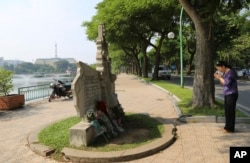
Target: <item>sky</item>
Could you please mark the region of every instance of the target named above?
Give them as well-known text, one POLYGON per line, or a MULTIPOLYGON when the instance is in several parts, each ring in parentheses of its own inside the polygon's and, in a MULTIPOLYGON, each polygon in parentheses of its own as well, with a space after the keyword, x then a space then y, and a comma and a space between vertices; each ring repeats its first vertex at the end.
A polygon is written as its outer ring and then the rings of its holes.
POLYGON ((57 46, 57 56, 60 58, 75 58, 76 60, 91 64, 95 63, 96 50, 96 46, 95 42, 87 40, 87 37, 85 33, 85 28, 81 27, 82 22, 91 20, 91 19, 96 13, 95 6, 102 0, 0 0, 0 57, 2 57, 6 60, 19 60, 34 63, 37 58, 51 58, 55 57, 55 43, 57 46))

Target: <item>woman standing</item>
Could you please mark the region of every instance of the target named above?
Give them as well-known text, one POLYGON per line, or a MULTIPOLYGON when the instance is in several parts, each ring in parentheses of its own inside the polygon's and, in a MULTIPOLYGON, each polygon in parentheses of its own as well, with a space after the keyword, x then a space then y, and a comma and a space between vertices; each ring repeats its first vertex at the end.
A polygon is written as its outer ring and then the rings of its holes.
POLYGON ((232 69, 223 61, 218 61, 216 65, 216 69, 223 74, 216 73, 215 72, 214 77, 218 79, 223 86, 224 99, 225 117, 225 123, 224 132, 228 133, 236 131, 235 130, 235 112, 236 102, 238 98, 237 76, 236 72, 232 69))

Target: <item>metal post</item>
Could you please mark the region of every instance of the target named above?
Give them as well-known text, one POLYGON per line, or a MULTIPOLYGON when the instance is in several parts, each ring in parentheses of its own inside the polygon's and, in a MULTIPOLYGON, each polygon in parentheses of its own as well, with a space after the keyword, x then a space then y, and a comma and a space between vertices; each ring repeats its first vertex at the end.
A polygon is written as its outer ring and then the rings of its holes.
POLYGON ((182 19, 183 11, 183 7, 181 8, 180 17, 180 23, 179 32, 180 46, 180 84, 182 88, 184 87, 183 78, 183 53, 182 38, 182 19))

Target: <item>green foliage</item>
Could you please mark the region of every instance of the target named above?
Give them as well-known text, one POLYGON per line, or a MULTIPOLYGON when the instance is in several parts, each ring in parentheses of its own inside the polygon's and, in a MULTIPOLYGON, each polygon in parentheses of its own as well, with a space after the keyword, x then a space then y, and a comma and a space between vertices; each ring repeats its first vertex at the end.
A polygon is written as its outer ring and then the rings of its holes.
POLYGON ((68 68, 71 69, 77 69, 77 64, 73 63, 69 63, 68 68))
POLYGON ((9 70, 13 72, 14 72, 15 68, 13 64, 10 64, 4 63, 3 67, 4 69, 9 70))
POLYGON ((249 13, 249 11, 244 11, 244 13, 239 12, 241 13, 233 14, 227 13, 222 15, 216 19, 216 24, 217 28, 215 30, 215 38, 218 56, 216 57, 221 60, 225 60, 229 62, 230 63, 232 63, 231 66, 244 67, 250 66, 248 64, 250 57, 250 53, 249 29, 250 21, 248 17, 249 13))
POLYGON ((94 69, 96 69, 96 64, 90 64, 89 66, 94 69))
POLYGON ((60 60, 55 63, 57 71, 60 72, 65 72, 68 68, 70 64, 69 63, 67 60, 60 60))
MULTIPOLYGON (((146 49, 150 46, 160 49, 162 41, 158 42, 154 42, 157 38, 162 40, 167 39, 167 34, 169 31, 173 31, 177 33, 176 24, 176 20, 179 14, 179 9, 180 7, 177 1, 167 1, 161 0, 157 1, 147 0, 132 1, 126 0, 105 0, 97 5, 97 13, 90 22, 84 22, 82 26, 87 27, 87 35, 90 40, 94 40, 97 36, 97 29, 98 25, 102 23, 105 24, 106 32, 105 30, 105 35, 109 45, 113 45, 116 47, 114 52, 109 51, 112 53, 112 62, 115 67, 116 72, 120 67, 117 65, 128 66, 126 67, 133 65, 129 63, 135 63, 137 70, 140 69, 140 64, 139 55, 142 51, 142 49, 146 49)), ((159 49, 156 54, 159 54, 159 49)), ((146 60, 145 57, 142 58, 146 60)))
MULTIPOLYGON (((249 12, 248 10, 242 10, 242 8, 246 7, 249 2, 244 0, 220 1, 215 0, 211 1, 203 1, 199 0, 197 1, 190 1, 190 3, 194 8, 202 19, 206 22, 207 20, 207 25, 211 26, 212 31, 214 31, 215 49, 217 55, 216 58, 227 60, 228 62, 233 63, 238 66, 243 64, 248 56, 247 50, 243 49, 236 48, 237 44, 234 43, 239 42, 239 37, 248 33, 249 29, 249 18, 247 19, 249 12), (234 40, 237 39, 237 41, 234 40)), ((192 23, 184 24, 183 31, 183 38, 189 35, 187 27, 193 24, 192 23)), ((187 42, 183 42, 184 50, 184 56, 186 56, 185 47, 189 45, 189 41, 187 42)), ((184 65, 186 59, 184 57, 184 65)), ((185 11, 184 14, 185 17, 185 11)))
MULTIPOLYGON (((139 59, 139 56, 142 52, 143 47, 147 47, 147 56, 150 60, 145 63, 155 64, 158 59, 156 57, 160 48, 160 63, 166 63, 179 65, 179 40, 178 40, 180 5, 178 1, 170 1, 160 0, 156 1, 152 0, 140 0, 136 1, 126 0, 105 0, 96 5, 97 13, 90 22, 83 22, 82 26, 86 28, 87 38, 94 41, 97 37, 97 29, 99 24, 105 24, 106 29, 105 33, 107 42, 109 43, 109 47, 114 46, 116 48, 110 48, 109 50, 112 60, 113 72, 118 72, 121 67, 129 67, 139 59), (176 34, 176 38, 170 40, 166 37, 168 32, 172 31, 176 34), (149 52, 149 47, 154 47, 154 51, 149 52), (161 37, 163 40, 162 44, 160 41, 161 37)), ((214 0, 207 1, 199 0, 188 1, 195 9, 206 26, 214 32, 215 46, 217 57, 221 59, 225 59, 237 64, 242 64, 247 61, 249 52, 247 48, 239 49, 239 40, 234 40, 249 31, 249 19, 245 19, 246 15, 239 15, 239 9, 246 6, 244 2, 250 2, 243 0, 222 1, 214 0)), ((194 24, 188 21, 188 17, 185 11, 183 17, 184 22, 183 27, 183 48, 184 66, 188 64, 192 64, 192 58, 195 51, 196 40, 195 39, 194 24)), ((143 58, 139 61, 142 62, 146 58, 143 58)), ((151 65, 146 68, 149 69, 151 65)), ((143 67, 136 67, 140 69, 143 67)))
POLYGON ((109 50, 110 54, 109 54, 112 59, 112 72, 115 73, 119 73, 120 69, 123 67, 127 66, 131 61, 127 55, 118 47, 113 44, 110 47, 109 45, 109 50))
POLYGON ((63 73, 68 69, 74 70, 77 68, 76 64, 70 63, 66 60, 61 60, 57 62, 56 61, 56 66, 54 67, 48 64, 34 64, 29 62, 25 62, 20 64, 18 64, 15 68, 14 65, 9 65, 5 64, 4 67, 4 68, 9 70, 16 74, 25 74, 42 73, 46 73, 63 72, 63 73))
POLYGON ((17 74, 32 74, 38 72, 46 73, 50 73, 55 72, 55 68, 50 65, 46 64, 34 64, 29 62, 25 62, 23 63, 22 63, 16 66, 12 71, 17 74))
POLYGON ((53 66, 46 64, 34 64, 34 68, 33 72, 49 73, 51 73, 55 72, 55 68, 53 66))
POLYGON ((25 62, 23 63, 22 63, 18 65, 17 66, 15 69, 15 73, 20 74, 30 74, 34 72, 34 70, 36 70, 34 66, 35 65, 29 62, 25 62))
POLYGON ((8 70, 1 68, 0 69, 0 96, 5 96, 9 94, 11 90, 12 91, 13 90, 12 77, 12 72, 8 70))

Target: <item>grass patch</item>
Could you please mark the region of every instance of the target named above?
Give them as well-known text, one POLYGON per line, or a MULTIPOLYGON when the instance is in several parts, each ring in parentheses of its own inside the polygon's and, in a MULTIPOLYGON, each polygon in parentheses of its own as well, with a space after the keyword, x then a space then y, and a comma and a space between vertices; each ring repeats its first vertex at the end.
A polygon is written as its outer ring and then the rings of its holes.
MULTIPOLYGON (((96 143, 88 147, 82 147, 76 149, 79 149, 93 151, 106 151, 104 152, 123 150, 137 147, 150 142, 157 138, 160 138, 164 130, 164 126, 157 120, 146 115, 140 114, 130 114, 126 113, 125 120, 123 128, 125 129, 125 132, 120 134, 117 138, 108 140, 110 142, 106 142, 101 136, 96 139, 96 143), (136 134, 135 137, 125 137, 132 134, 136 134), (147 134, 142 135, 143 133, 137 131, 143 131, 147 134), (125 139, 128 142, 124 142, 125 139), (137 134, 140 133, 141 135, 137 134)), ((45 145, 56 149, 56 152, 51 157, 57 160, 62 160, 60 152, 64 147, 71 147, 69 141, 69 128, 80 122, 82 120, 78 117, 71 117, 54 123, 45 128, 38 133, 39 142, 45 145)))
POLYGON ((80 122, 82 120, 78 117, 69 117, 71 118, 64 119, 55 123, 52 124, 40 131, 40 132, 38 135, 39 142, 43 144, 53 148, 57 150, 55 151, 60 151, 65 147, 69 147, 69 128, 80 122))
MULTIPOLYGON (((186 115, 201 116, 213 115, 218 116, 224 116, 224 102, 220 100, 216 99, 215 103, 216 105, 216 107, 215 108, 205 107, 200 108, 194 107, 193 108, 190 104, 192 97, 192 90, 187 88, 181 88, 179 85, 167 82, 168 81, 151 81, 151 79, 149 78, 144 78, 146 81, 159 86, 164 89, 170 92, 179 98, 181 101, 177 103, 177 104, 180 109, 182 113, 182 114, 186 115)), ((247 117, 246 115, 241 112, 237 109, 236 112, 236 116, 239 117, 247 117)))

